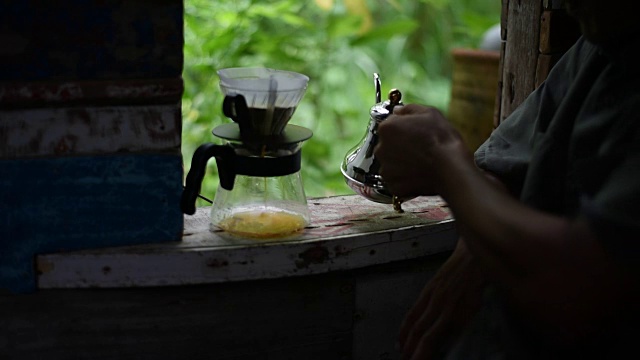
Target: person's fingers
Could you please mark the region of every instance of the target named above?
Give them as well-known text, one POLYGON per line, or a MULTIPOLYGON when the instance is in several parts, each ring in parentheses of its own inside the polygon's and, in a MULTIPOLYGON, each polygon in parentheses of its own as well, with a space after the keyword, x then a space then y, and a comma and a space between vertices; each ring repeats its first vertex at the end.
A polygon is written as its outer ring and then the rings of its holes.
POLYGON ((408 196, 409 189, 404 188, 403 178, 400 176, 396 176, 398 172, 382 166, 379 170, 379 173, 382 178, 385 187, 390 193, 400 197, 408 196), (388 172, 387 170, 392 170, 388 172))
POLYGON ((414 360, 426 360, 433 359, 443 348, 446 344, 442 342, 449 337, 451 328, 446 318, 441 316, 436 321, 429 331, 424 334, 419 340, 416 347, 412 351, 407 359, 414 360))
POLYGON ((417 104, 406 104, 408 105, 399 106, 394 108, 393 110, 393 114, 398 115, 402 115, 417 114, 424 113, 430 111, 431 107, 426 106, 417 104))
POLYGON ((404 354, 413 354, 421 341, 423 341, 424 334, 431 334, 431 336, 440 337, 444 332, 444 325, 451 325, 449 324, 444 324, 442 318, 449 319, 450 308, 443 306, 443 298, 437 294, 433 294, 430 298, 427 308, 422 313, 418 320, 413 325, 409 333, 406 341, 402 350, 404 354))
POLYGON ((415 323, 418 321, 426 309, 428 308, 431 295, 431 290, 429 286, 428 286, 423 289, 420 295, 418 300, 410 310, 405 317, 401 325, 398 340, 399 345, 402 347, 404 346, 415 323))
POLYGON ((414 353, 420 342, 423 338, 425 334, 429 333, 433 333, 432 328, 434 325, 434 320, 426 320, 432 318, 425 312, 423 317, 418 321, 414 323, 412 328, 408 335, 407 339, 404 345, 401 350, 403 355, 403 359, 410 359, 414 353))
POLYGON ((391 115, 388 119, 382 122, 378 125, 377 132, 379 136, 379 140, 383 140, 387 136, 389 141, 393 139, 398 135, 394 134, 398 131, 397 125, 396 127, 393 120, 401 117, 397 115, 391 115))

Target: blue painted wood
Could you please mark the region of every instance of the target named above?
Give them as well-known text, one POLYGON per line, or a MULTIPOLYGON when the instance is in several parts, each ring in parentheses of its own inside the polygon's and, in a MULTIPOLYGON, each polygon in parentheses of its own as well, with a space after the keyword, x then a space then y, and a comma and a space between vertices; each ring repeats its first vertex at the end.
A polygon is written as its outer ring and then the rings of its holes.
POLYGON ((0 289, 7 289, 13 292, 28 292, 36 289, 34 254, 93 248, 173 241, 180 241, 183 228, 183 215, 180 210, 179 203, 182 187, 182 158, 178 155, 112 155, 114 156, 57 158, 53 159, 0 160, 0 289))

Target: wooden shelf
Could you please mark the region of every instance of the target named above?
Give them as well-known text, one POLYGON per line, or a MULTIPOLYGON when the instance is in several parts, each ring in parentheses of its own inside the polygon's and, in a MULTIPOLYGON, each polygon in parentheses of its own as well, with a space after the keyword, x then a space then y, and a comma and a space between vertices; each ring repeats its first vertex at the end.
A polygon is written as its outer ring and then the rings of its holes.
POLYGON ((302 232, 287 238, 268 241, 236 238, 220 231, 209 231, 209 208, 200 208, 194 216, 185 216, 184 234, 181 242, 98 249, 41 255, 37 257, 39 289, 66 288, 109 288, 190 285, 277 278, 315 274, 359 268, 440 253, 452 250, 457 238, 455 223, 445 203, 438 197, 421 197, 403 204, 404 214, 395 213, 391 205, 373 203, 357 195, 309 199, 312 223, 302 232))

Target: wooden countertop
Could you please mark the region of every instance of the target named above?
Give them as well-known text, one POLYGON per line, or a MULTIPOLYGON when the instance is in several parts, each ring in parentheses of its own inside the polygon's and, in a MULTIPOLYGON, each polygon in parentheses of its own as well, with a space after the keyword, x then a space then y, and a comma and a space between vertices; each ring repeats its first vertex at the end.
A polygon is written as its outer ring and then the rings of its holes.
POLYGON ((312 223, 300 233, 284 238, 266 241, 237 238, 220 231, 209 231, 209 207, 199 208, 194 216, 185 216, 184 236, 181 242, 99 249, 39 255, 37 261, 39 288, 104 288, 185 285, 276 278, 324 273, 332 271, 353 269, 449 251, 453 249, 457 238, 454 220, 445 203, 438 197, 419 197, 403 204, 404 214, 395 213, 391 205, 373 203, 357 195, 308 199, 312 223))

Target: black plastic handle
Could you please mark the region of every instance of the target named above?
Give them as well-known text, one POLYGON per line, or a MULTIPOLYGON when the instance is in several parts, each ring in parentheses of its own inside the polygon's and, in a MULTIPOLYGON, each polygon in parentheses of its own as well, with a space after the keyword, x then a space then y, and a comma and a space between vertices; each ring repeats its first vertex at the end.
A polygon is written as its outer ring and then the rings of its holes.
POLYGON ((247 104, 245 99, 243 95, 229 95, 224 97, 223 104, 223 114, 238 124, 240 129, 241 135, 249 135, 250 123, 250 116, 247 104))
POLYGON ((184 188, 181 199, 181 208, 182 212, 189 215, 193 215, 196 211, 196 201, 200 191, 203 178, 206 172, 206 165, 211 157, 215 157, 217 165, 220 183, 221 187, 229 191, 233 189, 236 173, 234 167, 235 152, 231 147, 222 145, 207 143, 198 147, 193 156, 190 172, 187 175, 184 188))

